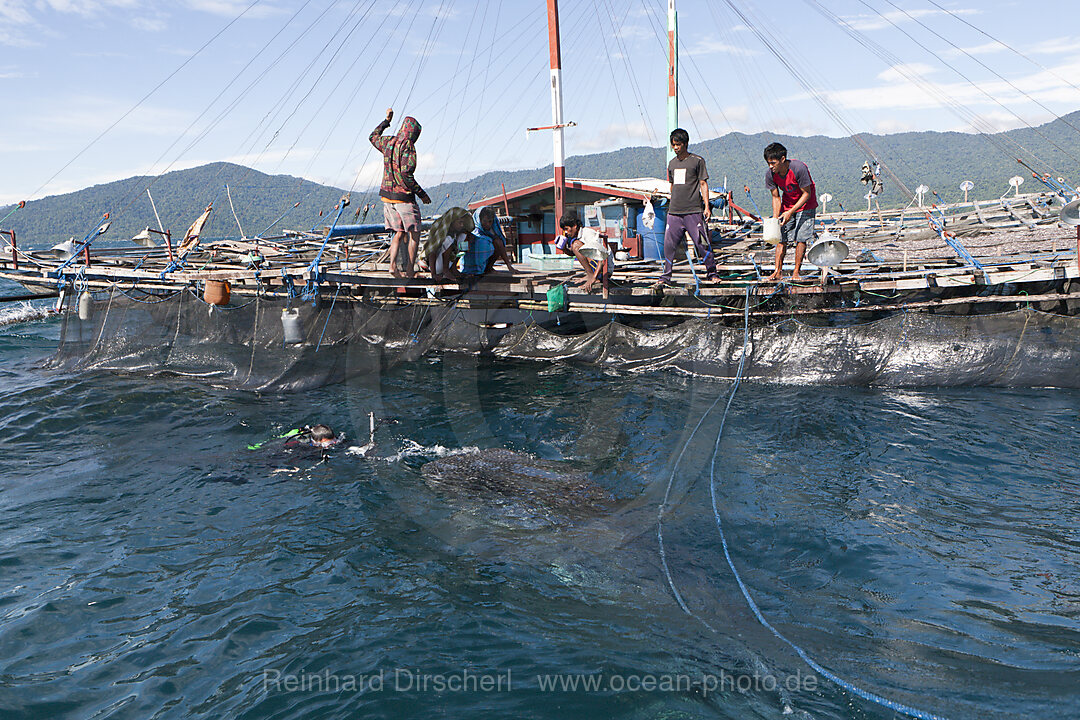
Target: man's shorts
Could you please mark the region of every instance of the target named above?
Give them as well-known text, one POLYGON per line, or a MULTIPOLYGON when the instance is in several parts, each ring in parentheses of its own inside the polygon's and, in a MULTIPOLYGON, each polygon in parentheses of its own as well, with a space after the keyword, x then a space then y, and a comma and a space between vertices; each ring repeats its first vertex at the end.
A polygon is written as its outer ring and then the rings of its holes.
POLYGON ((810 210, 804 210, 796 212, 790 221, 781 227, 781 244, 788 245, 800 243, 812 244, 814 240, 814 222, 817 208, 810 210))
POLYGON ((415 201, 411 202, 390 202, 383 200, 384 222, 388 229, 396 232, 401 231, 413 232, 421 230, 420 213, 419 208, 415 201))

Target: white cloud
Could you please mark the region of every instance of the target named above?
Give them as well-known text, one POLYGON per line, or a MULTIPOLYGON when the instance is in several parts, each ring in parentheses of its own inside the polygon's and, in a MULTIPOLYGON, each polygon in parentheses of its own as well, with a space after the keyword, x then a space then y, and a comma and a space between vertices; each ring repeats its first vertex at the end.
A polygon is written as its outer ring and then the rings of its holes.
POLYGON ((74 14, 86 17, 92 17, 110 8, 135 8, 143 0, 0 0, 0 44, 16 47, 34 47, 43 44, 35 38, 50 32, 49 13, 74 14))
POLYGON ((72 13, 87 16, 94 15, 109 7, 136 7, 140 0, 44 0, 42 4, 57 12, 64 13, 72 13))
POLYGON ((612 123, 595 133, 590 133, 584 138, 574 137, 573 146, 567 154, 581 154, 611 150, 628 146, 653 144, 655 140, 650 137, 647 127, 643 121, 627 123, 612 123))
POLYGON ((912 124, 893 118, 885 118, 874 123, 874 132, 878 134, 888 134, 915 131, 919 129, 912 124))
POLYGON ((949 14, 954 15, 972 15, 980 13, 975 9, 958 9, 947 12, 942 10, 932 9, 917 9, 905 11, 891 11, 874 15, 863 14, 842 18, 852 29, 865 32, 884 29, 926 17, 949 14))
POLYGON ((1005 45, 997 41, 993 41, 981 45, 964 48, 952 48, 947 50, 942 53, 943 56, 948 57, 973 56, 990 54, 1008 50, 1005 45))
POLYGON ((619 29, 616 34, 621 38, 628 40, 655 41, 656 37, 655 33, 651 30, 643 26, 637 25, 626 25, 619 29))
POLYGON ((131 20, 131 25, 137 30, 145 32, 160 32, 166 29, 168 25, 164 18, 136 17, 131 20))
POLYGON ((243 13, 245 18, 264 18, 279 15, 288 11, 267 2, 263 2, 248 9, 252 4, 251 0, 186 0, 185 5, 193 10, 230 18, 234 18, 243 13))
POLYGON ((684 127, 691 122, 701 137, 691 139, 691 145, 694 141, 714 137, 718 137, 732 131, 744 131, 750 116, 749 109, 747 105, 729 106, 724 107, 722 111, 708 108, 700 104, 685 106, 679 113, 684 118, 680 122, 684 127))
POLYGON ((877 75, 878 79, 891 83, 896 82, 904 82, 912 75, 925 77, 936 72, 936 68, 927 64, 921 63, 906 63, 892 66, 883 71, 877 75))
MULTIPOLYGON (((61 132, 73 138, 86 138, 105 130, 131 105, 130 101, 88 95, 57 99, 57 103, 51 108, 43 108, 36 117, 23 117, 24 122, 30 122, 39 130, 61 132)), ((136 109, 117 126, 116 131, 152 136, 175 137, 182 135, 191 119, 190 113, 186 110, 142 105, 136 109)))
POLYGON ((20 0, 2 0, 0 3, 0 19, 6 25, 20 25, 32 23, 33 19, 27 7, 27 3, 20 0))
POLYGON ((1029 53, 1034 54, 1064 54, 1080 52, 1080 41, 1073 37, 1061 37, 1057 38, 1049 39, 1036 44, 1030 49, 1029 53))
MULTIPOLYGON (((1034 117, 1046 113, 1034 103, 1057 104, 1068 111, 1080 105, 1080 91, 1063 79, 1077 76, 1080 72, 1080 62, 1011 78, 1009 82, 996 80, 973 85, 966 82, 932 83, 925 79, 934 69, 916 64, 895 66, 877 76, 883 82, 877 86, 856 88, 821 93, 828 102, 845 109, 874 111, 934 109, 954 104, 985 118, 998 118, 999 114, 1010 119, 1001 126, 1003 130, 1011 123, 1020 123, 1012 113, 1016 113, 1033 125, 1038 124, 1034 117)), ((805 93, 784 100, 804 102, 810 97, 805 93)))
POLYGON ((40 144, 8 142, 6 143, 0 143, 0 153, 36 153, 48 151, 55 148, 40 144))
POLYGON ((732 45, 712 38, 703 38, 689 48, 689 52, 696 55, 721 54, 740 56, 755 56, 763 54, 759 51, 750 49, 750 48, 732 45))

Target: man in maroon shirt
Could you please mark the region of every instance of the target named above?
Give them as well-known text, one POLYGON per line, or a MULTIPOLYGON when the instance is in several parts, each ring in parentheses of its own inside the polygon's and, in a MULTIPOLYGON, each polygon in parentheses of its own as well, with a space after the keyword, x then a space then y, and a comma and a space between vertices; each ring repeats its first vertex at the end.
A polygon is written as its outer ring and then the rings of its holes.
POLYGON ((816 189, 806 164, 796 159, 788 159, 786 148, 779 143, 772 143, 764 149, 764 158, 769 167, 764 180, 772 195, 773 217, 779 217, 781 228, 781 240, 776 249, 774 272, 765 281, 779 281, 782 276, 782 265, 788 244, 795 244, 795 262, 792 280, 799 280, 801 265, 806 248, 814 239, 814 221, 817 205, 816 189))

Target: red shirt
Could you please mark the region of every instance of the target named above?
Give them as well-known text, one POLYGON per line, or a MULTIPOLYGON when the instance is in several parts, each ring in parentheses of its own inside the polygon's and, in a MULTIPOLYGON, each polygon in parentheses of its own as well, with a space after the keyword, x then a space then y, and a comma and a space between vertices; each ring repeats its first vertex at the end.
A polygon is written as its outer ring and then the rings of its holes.
POLYGON ((800 197, 804 186, 809 188, 809 197, 801 210, 809 210, 816 209, 818 205, 815 185, 810 175, 807 165, 804 162, 791 158, 787 174, 783 176, 767 171, 766 176, 766 184, 769 189, 778 188, 781 194, 781 213, 793 207, 800 197))

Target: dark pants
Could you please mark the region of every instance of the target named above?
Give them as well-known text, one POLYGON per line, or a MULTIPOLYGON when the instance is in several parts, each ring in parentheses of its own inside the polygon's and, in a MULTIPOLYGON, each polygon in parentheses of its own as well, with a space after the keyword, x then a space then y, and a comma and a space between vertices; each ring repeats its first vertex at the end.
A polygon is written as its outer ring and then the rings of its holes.
POLYGON ((673 269, 673 262, 676 250, 683 241, 684 233, 688 234, 693 241, 696 253, 703 261, 705 266, 707 275, 712 276, 716 274, 716 266, 703 213, 693 213, 684 215, 668 214, 666 223, 664 249, 665 260, 663 273, 661 277, 662 281, 670 281, 673 269))

